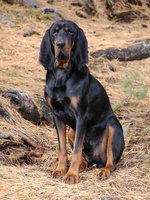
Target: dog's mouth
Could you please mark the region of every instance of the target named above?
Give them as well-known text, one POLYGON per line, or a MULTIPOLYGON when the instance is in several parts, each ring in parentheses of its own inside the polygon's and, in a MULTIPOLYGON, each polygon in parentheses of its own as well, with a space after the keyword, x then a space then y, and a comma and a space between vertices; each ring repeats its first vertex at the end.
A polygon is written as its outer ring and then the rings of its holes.
POLYGON ((64 67, 64 65, 67 65, 69 60, 69 56, 65 55, 61 50, 56 57, 56 63, 55 61, 56 65, 57 66, 59 66, 62 67, 60 66, 64 67))
POLYGON ((67 58, 67 57, 63 52, 59 52, 57 57, 55 58, 59 61, 66 60, 67 58))

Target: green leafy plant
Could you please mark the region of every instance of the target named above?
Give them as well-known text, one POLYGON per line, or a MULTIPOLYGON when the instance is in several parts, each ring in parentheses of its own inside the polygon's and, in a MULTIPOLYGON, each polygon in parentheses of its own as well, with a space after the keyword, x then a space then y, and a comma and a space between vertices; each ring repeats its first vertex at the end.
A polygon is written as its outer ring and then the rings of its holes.
POLYGON ((123 129, 124 135, 127 135, 128 132, 131 124, 132 123, 128 123, 123 125, 123 129))
POLYGON ((4 48, 1 44, 0 46, 0 50, 4 50, 4 48))
POLYGON ((148 126, 144 128, 144 132, 150 133, 150 126, 148 126))
POLYGON ((17 77, 17 73, 14 71, 11 72, 10 73, 9 71, 8 76, 13 77, 17 77))
POLYGON ((114 2, 113 0, 107 0, 108 5, 113 6, 114 2))
POLYGON ((132 70, 131 70, 129 71, 128 72, 126 77, 122 82, 122 87, 124 92, 130 96, 132 96, 138 101, 142 100, 143 99, 144 99, 148 92, 148 87, 142 87, 137 84, 137 82, 144 80, 140 77, 139 73, 132 70))
POLYGON ((122 107, 123 106, 129 102, 132 97, 137 101, 139 101, 143 99, 144 99, 148 92, 148 87, 145 86, 141 87, 142 83, 141 83, 143 79, 140 77, 139 73, 132 70, 129 70, 127 73, 126 77, 123 80, 121 84, 122 86, 122 88, 125 94, 127 94, 127 96, 124 102, 119 102, 113 105, 113 110, 115 111, 119 111, 122 107))
POLYGON ((117 112, 118 111, 122 108, 123 104, 121 103, 117 103, 112 106, 113 110, 113 111, 117 112))
POLYGON ((30 13, 32 17, 35 16, 36 16, 37 10, 36 12, 36 8, 30 8, 30 13))
POLYGON ((17 21, 27 22, 25 21, 27 21, 27 17, 26 17, 25 13, 17 12, 19 11, 12 10, 12 12, 14 15, 17 21))

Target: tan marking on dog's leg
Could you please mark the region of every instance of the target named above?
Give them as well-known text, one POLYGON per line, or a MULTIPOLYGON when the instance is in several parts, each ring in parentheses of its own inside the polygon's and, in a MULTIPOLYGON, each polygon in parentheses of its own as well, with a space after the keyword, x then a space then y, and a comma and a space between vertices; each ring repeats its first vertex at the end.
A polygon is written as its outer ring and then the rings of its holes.
POLYGON ((75 96, 73 96, 70 98, 71 102, 71 106, 75 109, 77 108, 79 101, 79 97, 75 96))
POLYGON ((58 157, 58 163, 57 167, 54 171, 53 173, 53 177, 56 178, 64 176, 67 170, 66 161, 67 163, 67 157, 66 142, 66 126, 64 126, 64 127, 61 134, 59 134, 60 146, 60 151, 58 157))
MULTIPOLYGON (((88 164, 88 162, 86 158, 86 156, 83 152, 82 155, 82 160, 80 165, 80 169, 84 169, 87 168, 88 164)), ((75 132, 72 128, 69 132, 68 136, 70 141, 71 141, 72 145, 74 145, 75 136, 75 132)))
MULTIPOLYGON (((108 129, 108 137, 105 138, 107 138, 106 149, 106 154, 107 158, 106 165, 105 167, 98 170, 98 175, 103 179, 105 179, 109 177, 111 172, 115 169, 115 167, 113 163, 113 155, 112 148, 112 144, 114 133, 114 128, 111 126, 109 126, 108 129)), ((106 142, 102 143, 105 144, 105 143, 106 142)))
POLYGON ((100 156, 101 158, 105 163, 106 159, 107 155, 106 157, 107 151, 106 152, 107 149, 108 135, 109 132, 108 129, 107 127, 103 137, 102 142, 100 146, 100 156))
POLYGON ((45 98, 48 105, 52 108, 51 100, 47 95, 45 98))
POLYGON ((69 139, 72 143, 72 146, 74 144, 75 136, 75 131, 71 128, 69 131, 68 135, 69 139))
POLYGON ((73 153, 72 157, 71 164, 67 173, 65 176, 65 182, 69 184, 74 184, 79 182, 79 171, 81 163, 82 157, 82 146, 81 144, 80 148, 79 148, 77 153, 73 153))

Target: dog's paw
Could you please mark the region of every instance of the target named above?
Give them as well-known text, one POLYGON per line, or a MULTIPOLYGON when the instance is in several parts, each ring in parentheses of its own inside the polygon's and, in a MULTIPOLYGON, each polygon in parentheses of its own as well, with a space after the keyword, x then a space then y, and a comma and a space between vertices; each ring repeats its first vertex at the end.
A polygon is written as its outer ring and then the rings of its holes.
POLYGON ((88 165, 86 161, 83 160, 81 164, 80 165, 80 170, 86 169, 88 165))
POLYGON ((102 169, 98 169, 98 171, 97 175, 100 179, 104 180, 109 178, 111 173, 110 169, 104 168, 100 168, 102 169))
POLYGON ((58 169, 54 170, 53 175, 52 173, 53 178, 59 178, 63 177, 66 173, 66 170, 56 170, 58 169))
POLYGON ((79 183, 79 175, 77 174, 72 173, 68 172, 65 176, 64 181, 66 182, 64 183, 71 184, 75 184, 79 183))

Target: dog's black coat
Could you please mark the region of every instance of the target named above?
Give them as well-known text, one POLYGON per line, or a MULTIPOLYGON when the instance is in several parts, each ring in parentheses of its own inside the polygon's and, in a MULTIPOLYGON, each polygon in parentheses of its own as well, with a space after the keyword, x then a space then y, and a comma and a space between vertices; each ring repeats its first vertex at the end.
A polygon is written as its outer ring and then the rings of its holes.
POLYGON ((41 44, 40 51, 40 63, 44 66, 47 71, 46 78, 45 97, 50 100, 51 104, 50 105, 51 109, 54 114, 54 120, 58 134, 58 138, 60 141, 59 133, 63 126, 64 123, 75 130, 75 137, 74 152, 77 152, 83 140, 83 151, 86 155, 88 159, 89 165, 97 164, 97 167, 104 167, 106 163, 106 159, 101 158, 100 154, 95 153, 95 149, 100 145, 106 132, 107 127, 110 126, 114 128, 114 134, 112 143, 113 159, 114 166, 118 162, 122 154, 124 146, 124 141, 122 128, 113 111, 110 104, 109 99, 104 88, 90 73, 86 65, 88 62, 88 47, 86 38, 82 30, 73 22, 65 20, 61 20, 53 24, 50 29, 47 30, 41 44), (66 55, 61 50, 56 58, 55 51, 55 44, 60 50, 64 46, 63 41, 66 40, 71 43, 71 49, 70 56, 66 55), (68 59, 68 63, 66 67, 56 66, 56 60, 68 59), (73 107, 71 100, 72 96, 76 98, 77 102, 73 107), (64 31, 66 26, 68 31, 64 31))

